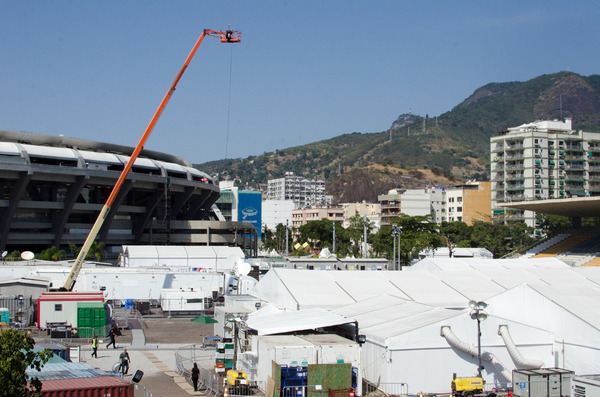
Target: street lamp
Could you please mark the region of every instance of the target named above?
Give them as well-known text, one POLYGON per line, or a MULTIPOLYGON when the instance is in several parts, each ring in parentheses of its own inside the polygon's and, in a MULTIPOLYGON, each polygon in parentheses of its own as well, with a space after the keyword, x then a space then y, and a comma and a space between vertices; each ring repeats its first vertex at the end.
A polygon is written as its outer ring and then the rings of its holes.
POLYGON ((481 350, 481 336, 480 323, 487 318, 487 313, 483 310, 488 306, 486 302, 480 301, 471 300, 469 303, 470 308, 472 309, 470 313, 471 318, 477 321, 477 328, 478 350, 478 376, 482 378, 482 373, 481 350))
POLYGON ((400 239, 402 232, 402 226, 393 225, 392 228, 392 235, 394 238, 394 260, 393 264, 394 270, 399 269, 397 270, 402 270, 401 259, 401 254, 400 239), (397 243, 398 249, 398 267, 396 267, 395 258, 396 236, 398 241, 397 243))

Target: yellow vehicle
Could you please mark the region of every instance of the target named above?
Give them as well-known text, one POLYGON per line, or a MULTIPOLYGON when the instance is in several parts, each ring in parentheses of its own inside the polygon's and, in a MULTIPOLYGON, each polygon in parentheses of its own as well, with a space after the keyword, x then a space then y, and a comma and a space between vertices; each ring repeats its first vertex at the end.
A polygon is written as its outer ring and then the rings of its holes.
POLYGON ((455 373, 451 382, 452 396, 455 397, 472 397, 478 394, 483 394, 484 382, 481 377, 456 377, 455 373))
POLYGON ((234 386, 242 384, 246 384, 247 376, 244 372, 231 369, 227 371, 227 380, 230 385, 234 386))

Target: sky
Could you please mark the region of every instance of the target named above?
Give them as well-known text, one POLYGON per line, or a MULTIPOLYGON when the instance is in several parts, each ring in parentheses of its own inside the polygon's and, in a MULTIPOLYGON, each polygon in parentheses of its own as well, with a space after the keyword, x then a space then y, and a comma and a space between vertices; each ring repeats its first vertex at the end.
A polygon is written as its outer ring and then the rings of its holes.
POLYGON ((568 70, 586 76, 600 73, 600 2, 592 0, 475 1, 339 0, 254 1, 56 0, 0 0, 0 130, 21 131, 136 146, 203 29, 222 31, 230 28, 242 33, 241 44, 225 44, 212 37, 205 37, 146 143, 144 148, 174 155, 194 163, 231 158, 241 158, 310 143, 353 132, 368 133, 386 131, 400 114, 409 113, 433 117, 451 110, 481 86, 493 82, 526 81, 537 76, 568 70))

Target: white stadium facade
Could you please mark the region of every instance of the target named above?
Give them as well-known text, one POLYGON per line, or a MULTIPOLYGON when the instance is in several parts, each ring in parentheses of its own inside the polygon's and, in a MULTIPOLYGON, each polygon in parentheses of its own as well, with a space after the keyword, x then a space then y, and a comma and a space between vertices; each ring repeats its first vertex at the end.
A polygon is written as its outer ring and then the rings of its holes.
MULTIPOLYGON (((81 246, 133 151, 132 147, 86 140, 21 132, 0 131, 0 251, 27 250, 38 252, 51 246, 66 249, 69 243, 81 246)), ((232 245, 241 247, 251 257, 256 251, 256 231, 252 225, 242 222, 220 221, 212 209, 221 191, 208 175, 194 168, 188 161, 165 153, 143 150, 136 160, 96 239, 105 243, 108 253, 116 255, 124 244, 232 245)))

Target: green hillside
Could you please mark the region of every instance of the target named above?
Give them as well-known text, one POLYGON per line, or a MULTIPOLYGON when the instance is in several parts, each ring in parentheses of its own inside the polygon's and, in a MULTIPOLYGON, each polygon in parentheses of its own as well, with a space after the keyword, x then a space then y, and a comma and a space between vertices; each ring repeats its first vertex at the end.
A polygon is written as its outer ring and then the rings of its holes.
MULTIPOLYGON (((392 123, 390 130, 376 133, 352 133, 313 143, 241 159, 227 159, 194 165, 199 169, 223 179, 235 179, 239 186, 261 189, 269 179, 282 177, 287 170, 311 178, 322 178, 338 186, 333 179, 360 169, 370 173, 374 164, 384 165, 393 174, 403 175, 402 170, 428 169, 457 181, 469 179, 488 180, 489 138, 496 132, 525 123, 543 119, 573 118, 574 128, 600 132, 600 75, 584 76, 568 72, 552 74, 540 76, 525 82, 490 83, 478 89, 468 98, 450 111, 436 117, 409 115, 404 114, 392 123)), ((432 181, 424 180, 423 185, 429 185, 432 181)))

